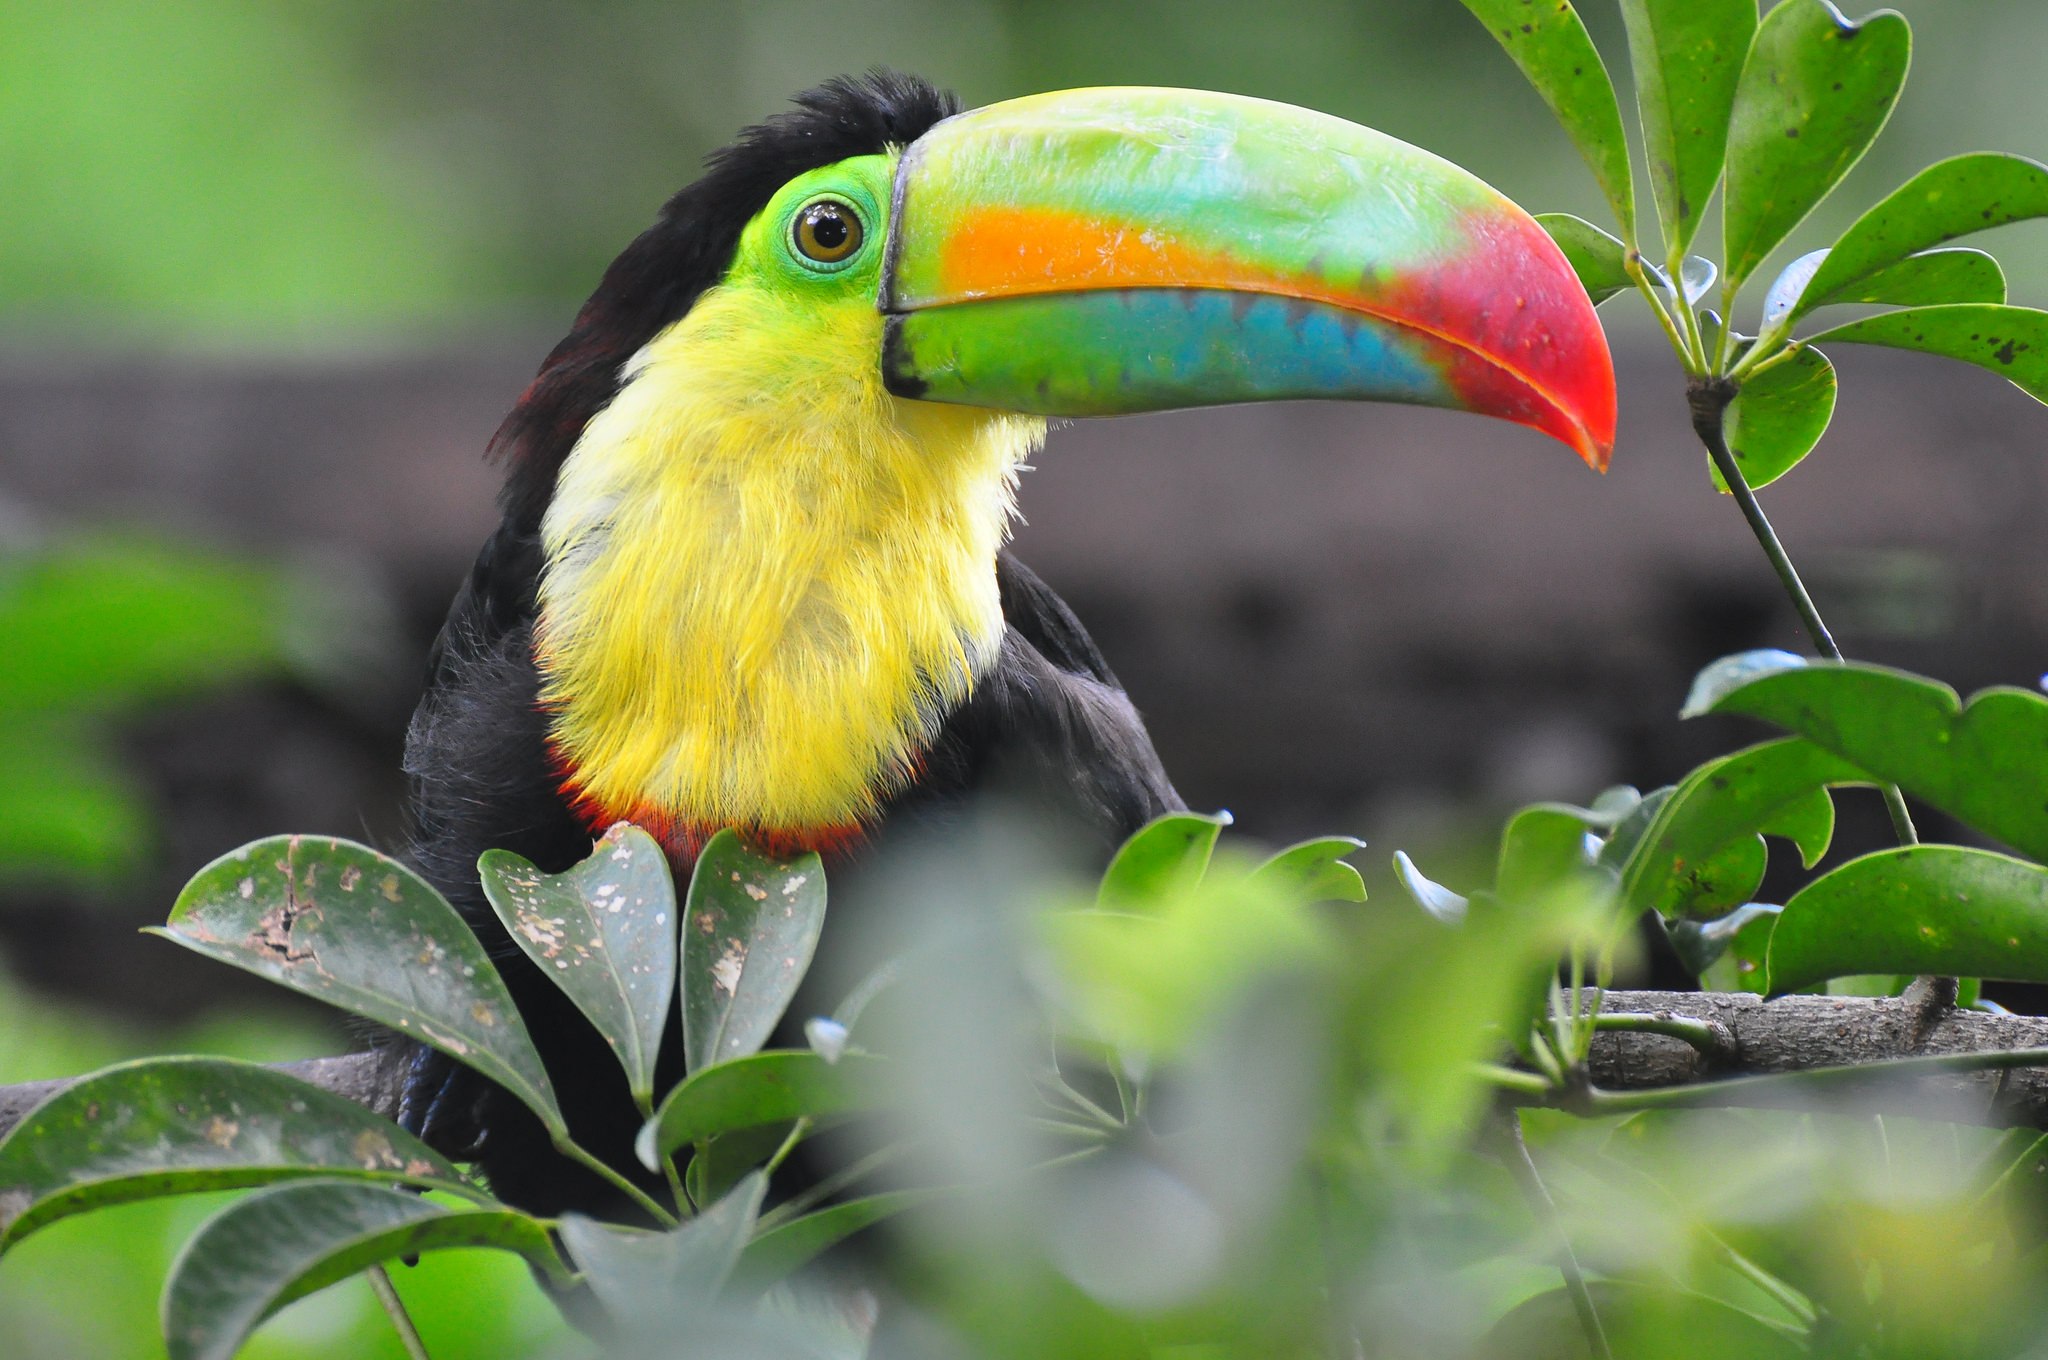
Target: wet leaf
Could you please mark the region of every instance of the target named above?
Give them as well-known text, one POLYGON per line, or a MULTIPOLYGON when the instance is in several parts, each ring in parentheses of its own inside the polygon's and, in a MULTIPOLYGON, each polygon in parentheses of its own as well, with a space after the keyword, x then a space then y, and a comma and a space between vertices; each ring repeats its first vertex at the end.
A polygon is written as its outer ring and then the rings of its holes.
POLYGON ((438 1049, 507 1088, 556 1132, 565 1128, 545 1068, 498 972, 465 922, 440 894, 404 865, 364 846, 336 838, 293 836, 258 840, 207 865, 182 890, 166 927, 151 932, 330 1004, 383 1023, 438 1049))
POLYGON ((651 1096, 657 1054, 675 984, 677 952, 674 883, 664 851, 647 833, 623 821, 604 832, 588 858, 561 875, 547 875, 516 853, 495 849, 484 852, 478 866, 485 893, 513 940, 596 1027, 625 1069, 633 1095, 644 1100, 651 1096))
POLYGON ((651 1170, 660 1166, 660 1159, 682 1147, 735 1130, 805 1117, 822 1118, 870 1107, 875 1099, 879 1059, 848 1053, 832 1064, 810 1051, 774 1050, 724 1062, 695 1073, 670 1093, 636 1138, 636 1153, 651 1170))
POLYGON ((741 1286, 759 1290, 793 1274, 825 1251, 859 1231, 933 1198, 938 1192, 926 1188, 891 1191, 839 1203, 773 1227, 745 1246, 735 1273, 741 1286))
POLYGON ((1849 287, 1917 253, 1965 235, 2028 218, 2048 216, 2048 166, 2007 153, 1981 152, 1954 157, 1927 167, 1859 217, 1833 246, 1825 266, 1813 278, 1799 307, 1801 314, 1829 301, 1849 301, 1842 295, 1849 287))
POLYGON ((448 1161, 391 1122, 349 1100, 262 1065, 215 1058, 171 1057, 124 1063, 79 1078, 45 1100, 0 1142, 0 1250, 58 1218, 106 1206, 167 1195, 240 1188, 299 1177, 344 1177, 433 1187, 484 1200, 448 1161))
POLYGON ((1343 858, 1365 848, 1366 842, 1350 837, 1326 837, 1303 841, 1279 851, 1252 870, 1253 881, 1301 902, 1339 901, 1361 903, 1368 899, 1360 872, 1343 858))
POLYGON ((1456 925, 1464 920, 1470 905, 1469 899, 1426 877, 1403 851, 1395 851, 1393 865, 1398 881, 1411 898, 1428 914, 1446 925, 1456 925))
POLYGON ((1926 974, 2031 982, 2048 981, 2048 869, 2009 856, 1955 846, 1919 845, 1876 852, 1845 863, 1790 898, 1771 938, 1768 960, 1770 992, 1778 995, 1837 976, 1874 973, 1926 974))
POLYGON ((1818 300, 1814 306, 1841 304, 1878 304, 1896 306, 1917 306, 1947 303, 2003 303, 2007 298, 2006 277, 1994 258, 1982 251, 1964 247, 1927 250, 1899 261, 1818 300))
POLYGON ((565 1215, 558 1226, 562 1241, 601 1305, 620 1325, 663 1305, 711 1304, 724 1287, 752 1233, 767 1187, 767 1178, 757 1172, 746 1177, 717 1202, 677 1228, 662 1233, 624 1230, 577 1214, 565 1215))
POLYGON ((774 1032, 809 969, 826 911, 826 879, 819 855, 810 852, 787 860, 765 855, 730 830, 713 837, 699 855, 686 899, 682 951, 681 1001, 687 1070, 693 1072, 758 1051, 774 1032))
POLYGON ((1867 317, 1825 330, 1811 337, 1809 343, 1836 341, 1879 345, 1931 353, 1978 365, 2006 378, 2038 401, 2048 402, 2048 311, 1989 303, 1958 303, 1917 307, 1867 317))
POLYGON ((201 1226, 172 1266, 161 1307, 169 1360, 229 1360, 261 1322, 289 1303, 379 1263, 402 1256, 458 1247, 495 1247, 517 1252, 560 1283, 568 1277, 541 1221, 507 1209, 452 1209, 403 1191, 376 1185, 322 1181, 276 1187, 238 1200, 201 1226))
POLYGON ((1933 681, 1880 667, 1851 663, 1816 663, 1803 668, 1771 674, 1728 692, 1712 705, 1711 712, 1747 714, 1784 727, 2036 860, 2048 859, 2048 697, 2012 686, 1980 690, 1965 707, 1953 689, 1933 681))
POLYGON ((1537 6, 1522 0, 1462 0, 1504 48, 1552 110, 1583 156, 1605 195, 1626 240, 1635 238, 1634 196, 1629 157, 1619 109, 1610 77, 1578 14, 1567 0, 1537 6))
POLYGON ((1826 0, 1786 0, 1765 15, 1756 32, 1737 85, 1729 136, 1724 204, 1724 251, 1729 292, 1737 289, 1857 162, 1887 121, 1906 77, 1911 45, 1909 24, 1894 11, 1880 11, 1855 24, 1826 0))
POLYGON ((1626 247, 1620 240, 1593 224, 1571 214, 1548 213, 1537 215, 1535 220, 1548 232, 1576 274, 1594 305, 1635 286, 1625 267, 1626 247))
POLYGON ((1213 815, 1174 813, 1159 817, 1133 834, 1118 851, 1100 881, 1097 904, 1108 911, 1142 911, 1154 909, 1174 896, 1191 890, 1202 880, 1221 830, 1233 820, 1228 813, 1213 815))
POLYGON ((1721 172, 1736 85, 1758 21, 1755 0, 1620 0, 1627 31, 1650 180, 1669 254, 1680 255, 1690 244, 1721 172))
MULTIPOLYGON (((1830 424, 1837 397, 1837 378, 1832 363, 1819 351, 1809 346, 1745 381, 1724 415, 1724 434, 1743 477, 1753 489, 1766 487, 1796 466, 1817 444, 1830 424)), ((1708 469, 1717 491, 1728 492, 1726 481, 1710 461, 1708 469)))

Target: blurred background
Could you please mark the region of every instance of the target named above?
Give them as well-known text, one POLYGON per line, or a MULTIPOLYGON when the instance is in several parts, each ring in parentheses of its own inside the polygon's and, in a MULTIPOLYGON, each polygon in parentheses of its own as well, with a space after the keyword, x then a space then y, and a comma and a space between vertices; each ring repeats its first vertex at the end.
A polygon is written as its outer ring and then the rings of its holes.
MULTIPOLYGON (((607 262, 712 148, 820 78, 881 63, 927 75, 977 104, 1037 90, 1113 82, 1205 86, 1305 104, 1381 128, 1459 161, 1531 208, 1603 217, 1594 185, 1519 74, 1455 0, 1186 0, 1105 6, 1080 0, 895 0, 891 3, 423 3, 394 0, 0 0, 0 1082, 63 1074, 129 1053, 200 1047, 272 1058, 349 1042, 265 989, 137 934, 204 862, 259 834, 328 831, 388 843, 399 825, 399 749, 426 648, 468 560, 495 520, 485 440, 607 262)), ((1692 671, 1724 652, 1802 641, 1735 509, 1713 494, 1686 424, 1678 368, 1626 296, 1605 308, 1623 384, 1621 441, 1605 478, 1530 432, 1443 412, 1296 405, 1099 422, 1058 429, 1025 485, 1020 550, 1092 626, 1193 806, 1231 809, 1254 836, 1365 835, 1372 867, 1403 846, 1448 880, 1511 804, 1663 782, 1748 734, 1674 719, 1692 671)), ((1829 439, 1765 501, 1850 654, 1922 669, 1959 686, 2034 682, 2048 666, 2048 413, 1988 373, 1872 350, 1841 353, 1842 403, 1829 439)), ((1988 147, 2048 158, 2048 11, 2035 0, 1893 0, 1917 27, 1915 70, 1889 132, 1785 254, 1820 246, 1858 210, 1932 158, 1988 147)), ((31 1336, 31 1354, 122 1353, 67 1332, 60 1283, 106 1250, 92 1219, 41 1236, 0 1274, 0 1334, 31 1336)), ((2020 303, 2048 302, 2048 232, 1992 238, 2020 303)), ((155 1260, 175 1237, 154 1208, 119 1240, 155 1260)), ((1581 6, 1616 65, 1620 24, 1607 3, 1581 6)), ((481 1355, 532 1318, 472 1326, 481 1355)), ((316 1299, 328 1343, 356 1324, 316 1299)))

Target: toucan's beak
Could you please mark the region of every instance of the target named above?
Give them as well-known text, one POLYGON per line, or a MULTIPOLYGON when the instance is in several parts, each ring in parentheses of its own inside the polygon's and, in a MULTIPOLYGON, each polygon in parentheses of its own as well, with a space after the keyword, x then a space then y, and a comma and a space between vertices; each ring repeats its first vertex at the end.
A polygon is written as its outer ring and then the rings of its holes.
POLYGON ((879 305, 886 314, 885 381, 897 395, 1061 416, 1088 416, 1281 398, 1349 398, 1439 405, 1502 417, 1552 434, 1604 469, 1615 433, 1615 387, 1607 344, 1588 297, 1559 250, 1529 215, 1475 177, 1433 155, 1355 123, 1282 104, 1203 91, 1103 87, 1000 102, 941 122, 905 150, 899 165, 879 305))

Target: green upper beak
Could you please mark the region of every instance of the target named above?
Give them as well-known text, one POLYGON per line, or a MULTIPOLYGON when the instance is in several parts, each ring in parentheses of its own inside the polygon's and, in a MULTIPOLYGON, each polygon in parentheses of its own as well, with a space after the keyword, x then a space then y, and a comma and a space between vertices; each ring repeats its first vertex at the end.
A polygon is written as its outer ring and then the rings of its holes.
POLYGON ((1431 154, 1357 124, 1284 104, 1202 91, 1102 87, 1004 101, 945 120, 907 148, 897 170, 879 304, 885 315, 884 380, 897 395, 1061 416, 1099 415, 1270 399, 1314 397, 1397 401, 1451 407, 1510 419, 1554 435, 1603 468, 1614 438, 1615 400, 1610 353, 1588 297, 1556 246, 1529 215, 1472 175, 1431 154))

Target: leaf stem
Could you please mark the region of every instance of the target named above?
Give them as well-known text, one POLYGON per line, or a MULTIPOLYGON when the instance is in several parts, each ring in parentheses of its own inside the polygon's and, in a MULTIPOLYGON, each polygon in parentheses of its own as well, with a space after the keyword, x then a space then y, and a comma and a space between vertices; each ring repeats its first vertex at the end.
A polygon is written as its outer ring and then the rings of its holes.
POLYGON ((1726 1026, 1712 1020, 1671 1013, 1603 1012, 1592 1017, 1595 1030, 1657 1034, 1681 1040, 1708 1057, 1726 1060, 1734 1055, 1736 1042, 1726 1026))
POLYGON ((814 1122, 810 1116, 804 1116, 795 1120, 787 1136, 772 1156, 763 1164, 762 1171, 764 1175, 772 1176, 800 1142, 811 1130, 814 1122))
POLYGON ((1599 1360, 1613 1360, 1612 1352, 1581 1268, 1556 1207, 1543 1182, 1524 1139, 1519 1114, 1508 1110, 1504 1116, 1505 1164, 1541 1226, 1553 1237, 1557 1255, 1557 1264, 1591 1352, 1599 1360))
POLYGON ((656 1221, 666 1227, 677 1227, 679 1219, 629 1179, 573 1141, 565 1132, 558 1132, 553 1139, 556 1150, 599 1176, 624 1194, 656 1221))
POLYGON ((1633 280, 1659 322, 1669 342, 1690 374, 1697 378, 1703 371, 1698 359, 1677 326, 1658 293, 1647 277, 1639 252, 1632 249, 1624 255, 1624 268, 1633 280))
POLYGON ((1749 1102, 1730 1098, 1768 1096, 1778 1092, 1795 1093, 1813 1088, 1848 1087, 1886 1080, 1967 1073, 2019 1067, 2048 1066, 2048 1048, 2025 1048, 1928 1055, 1867 1063, 1846 1064, 1636 1091, 1587 1090, 1574 1096, 1574 1107, 1584 1114, 1612 1114, 1654 1109, 1716 1107, 1749 1102))
POLYGON ((393 1282, 384 1266, 380 1264, 372 1266, 365 1272, 379 1301, 398 1334, 408 1356, 413 1360, 432 1360, 430 1355, 393 1282))

